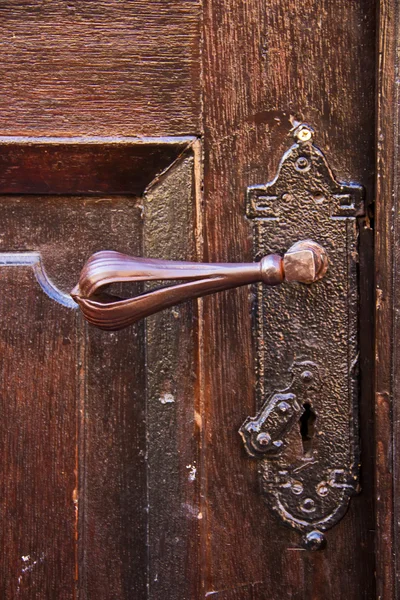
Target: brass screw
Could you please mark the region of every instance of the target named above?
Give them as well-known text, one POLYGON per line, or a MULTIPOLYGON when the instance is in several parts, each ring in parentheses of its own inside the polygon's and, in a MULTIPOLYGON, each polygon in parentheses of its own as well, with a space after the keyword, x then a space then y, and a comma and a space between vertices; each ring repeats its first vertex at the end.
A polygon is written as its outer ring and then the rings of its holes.
POLYGON ((306 142, 308 141, 312 138, 312 134, 311 130, 306 127, 302 127, 297 133, 296 136, 300 142, 306 142))

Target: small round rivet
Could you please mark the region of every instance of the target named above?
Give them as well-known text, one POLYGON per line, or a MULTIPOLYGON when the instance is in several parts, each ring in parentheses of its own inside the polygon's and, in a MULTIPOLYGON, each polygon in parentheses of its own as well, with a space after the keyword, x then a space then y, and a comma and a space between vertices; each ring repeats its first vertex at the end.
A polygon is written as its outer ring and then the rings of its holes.
POLYGON ((264 432, 262 432, 258 434, 256 439, 259 445, 260 444, 262 446, 267 446, 269 445, 271 441, 271 437, 268 433, 264 432))
POLYGON ((303 484, 299 481, 293 481, 291 486, 291 490, 294 494, 299 495, 303 492, 303 484))
POLYGON ((324 497, 329 493, 329 489, 325 481, 321 481, 317 486, 316 490, 319 496, 324 497))
POLYGON ((281 414, 285 414, 288 413, 291 408, 289 404, 287 402, 283 401, 278 404, 278 409, 281 414))
POLYGON ((303 512, 310 513, 315 511, 315 502, 310 498, 306 498, 303 502, 300 508, 303 512))
POLYGON ((304 383, 310 383, 313 379, 313 373, 310 371, 306 370, 301 374, 301 378, 304 383))
POLYGON ((295 166, 296 170, 303 172, 307 171, 310 167, 310 163, 308 159, 306 157, 302 156, 300 156, 296 161, 295 166))
POLYGON ((324 549, 326 546, 326 539, 323 533, 317 530, 314 530, 305 535, 303 539, 303 544, 306 549, 314 551, 324 549))

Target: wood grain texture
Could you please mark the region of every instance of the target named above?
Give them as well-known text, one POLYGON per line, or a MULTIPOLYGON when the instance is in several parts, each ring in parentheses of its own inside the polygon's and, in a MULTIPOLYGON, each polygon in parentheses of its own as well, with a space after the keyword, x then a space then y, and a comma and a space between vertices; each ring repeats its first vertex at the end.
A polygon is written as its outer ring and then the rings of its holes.
MULTIPOLYGON (((338 178, 363 183, 370 200, 373 196, 374 142, 374 2, 280 2, 204 0, 204 54, 205 208, 205 238, 206 258, 210 260, 247 260, 251 258, 251 231, 245 217, 244 191, 247 185, 269 181, 274 177, 279 160, 289 143, 287 136, 296 119, 310 123, 317 131, 317 144, 324 148, 338 178)), ((255 467, 244 454, 236 431, 246 416, 254 413, 254 370, 251 328, 249 294, 247 290, 238 290, 204 300, 205 429, 203 446, 208 470, 203 476, 204 520, 203 541, 204 564, 203 595, 258 583, 256 599, 309 598, 355 599, 375 597, 373 541, 372 464, 363 461, 363 492, 351 502, 350 510, 341 523, 329 532, 327 550, 313 554, 300 549, 298 536, 278 523, 263 504, 258 491, 255 467)), ((363 351, 361 362, 363 384, 361 410, 363 449, 371 457, 371 380, 367 370, 371 367, 370 344, 363 351)), ((364 315, 371 311, 371 298, 364 295, 364 315)), ((361 254, 366 238, 362 230, 361 254)), ((371 285, 364 282, 364 289, 371 291, 371 285)), ((226 598, 236 597, 224 591, 226 598)))
MULTIPOLYGON (((4 374, 3 423, 10 433, 4 436, 7 473, 3 480, 11 490, 17 485, 17 502, 3 495, 9 517, 6 522, 9 533, 5 537, 3 583, 7 599, 18 597, 15 586, 20 583, 25 598, 46 597, 74 598, 76 584, 82 598, 114 593, 120 598, 129 597, 133 589, 139 598, 146 595, 146 502, 144 366, 143 327, 108 336, 95 330, 89 331, 77 311, 65 308, 45 296, 32 274, 27 282, 22 278, 26 268, 9 266, 2 269, 10 275, 5 282, 11 291, 3 305, 9 312, 8 326, 3 329, 9 352, 3 352, 4 374), (23 556, 31 557, 23 565, 23 556)), ((66 294, 76 281, 83 262, 94 250, 107 246, 133 252, 141 252, 141 203, 134 197, 16 196, 2 196, 0 212, 5 233, 0 242, 1 253, 13 251, 13 257, 32 250, 39 252, 50 281, 66 294)))
POLYGON ((8 0, 0 6, 1 30, 0 34, 2 95, 0 105, 2 134, 41 135, 73 135, 84 134, 107 135, 170 135, 185 132, 198 133, 200 129, 199 58, 200 4, 194 0, 141 0, 88 2, 84 0, 44 2, 8 0))
MULTIPOLYGON (((362 277, 361 431, 363 447, 362 495, 352 500, 349 514, 329 533, 328 550, 313 555, 300 549, 298 536, 271 517, 259 494, 255 465, 245 455, 237 431, 246 416, 255 413, 251 310, 252 293, 246 289, 234 290, 156 317, 148 323, 148 350, 145 356, 143 323, 117 335, 88 331, 75 314, 44 297, 29 269, 0 269, 6 300, 2 303, 4 359, 2 409, 3 486, 3 537, 10 555, 2 554, 0 592, 13 600, 20 585, 22 597, 94 598, 259 600, 308 599, 356 600, 375 598, 373 542, 373 456, 371 378, 371 277, 362 277), (195 346, 198 333, 201 339, 198 357, 195 346)), ((262 0, 196 0, 36 2, 9 0, 0 6, 2 63, 1 135, 64 136, 163 136, 204 134, 204 185, 205 251, 200 260, 252 260, 251 228, 245 217, 245 186, 272 179, 295 119, 311 123, 338 178, 363 183, 369 200, 373 197, 374 133, 375 3, 371 0, 302 1, 262 0)), ((34 152, 22 170, 13 171, 21 158, 3 155, 3 192, 40 191, 44 196, 5 196, 0 201, 0 252, 39 251, 52 282, 65 292, 75 285, 81 267, 91 252, 107 248, 134 254, 146 249, 175 258, 190 258, 196 253, 190 227, 197 228, 187 187, 178 202, 176 183, 163 208, 164 178, 144 202, 154 201, 156 226, 148 225, 143 239, 142 200, 123 193, 141 193, 160 163, 152 153, 136 164, 145 173, 134 171, 121 154, 102 153, 94 171, 83 144, 72 156, 57 157, 59 177, 51 171, 50 185, 36 177, 34 152)), ((392 290, 389 222, 393 148, 381 149, 381 232, 376 240, 383 272, 377 277, 382 294, 379 317, 381 330, 377 421, 378 457, 378 591, 384 599, 393 597, 391 451, 390 307, 385 307, 392 290)), ((387 127, 393 114, 394 0, 382 0, 381 43, 390 66, 382 65, 381 125, 387 127)), ((372 268, 371 233, 367 219, 361 228, 360 272, 372 268)))
POLYGON ((400 363, 397 346, 400 333, 398 313, 399 305, 396 290, 400 284, 398 269, 400 256, 398 245, 399 227, 398 213, 399 209, 398 166, 399 138, 399 118, 398 97, 399 91, 397 78, 399 41, 398 28, 400 14, 398 1, 382 0, 379 4, 379 58, 377 74, 377 183, 376 192, 375 237, 376 264, 375 273, 376 299, 375 398, 376 489, 376 547, 377 597, 390 600, 398 597, 399 591, 400 564, 396 553, 399 547, 399 526, 398 522, 400 486, 398 448, 400 437, 398 404, 400 363))
MULTIPOLYGON (((79 492, 78 587, 81 598, 128 598, 133 594, 138 598, 146 598, 147 575, 146 569, 147 506, 146 489, 145 373, 144 334, 143 322, 133 329, 114 333, 105 333, 89 327, 82 320, 76 334, 80 342, 80 354, 77 358, 77 368, 80 376, 79 413, 79 446, 78 450, 79 492)), ((77 233, 84 242, 80 244, 85 248, 86 257, 90 255, 89 246, 125 249, 137 253, 141 253, 143 236, 142 203, 134 197, 114 197, 110 198, 95 197, 80 203, 83 218, 79 219, 80 226, 77 233)), ((66 205, 70 206, 80 197, 72 197, 66 205)))
POLYGON ((104 194, 117 195, 126 194, 140 196, 157 175, 159 175, 193 142, 193 138, 126 138, 83 137, 65 138, 18 138, 12 136, 0 138, 0 194, 63 194, 67 190, 70 195, 93 195, 104 194))
MULTIPOLYGON (((146 337, 144 323, 117 333, 106 333, 87 326, 77 311, 60 306, 42 293, 31 267, 0 266, 6 288, 12 292, 3 306, 10 318, 4 314, 3 371, 3 453, 9 458, 3 466, 3 506, 8 528, 3 535, 2 585, 5 598, 43 596, 55 592, 59 598, 99 598, 163 598, 170 593, 189 600, 196 595, 199 539, 198 428, 195 411, 198 388, 196 381, 196 328, 192 304, 164 313, 150 321, 146 337), (22 372, 30 374, 24 384, 22 372)), ((101 248, 118 249, 129 254, 142 255, 147 251, 153 256, 169 254, 171 258, 195 259, 196 202, 193 154, 191 150, 150 187, 145 199, 118 195, 1 195, 0 212, 5 234, 0 238, 0 265, 37 252, 50 283, 66 296, 77 280, 81 268, 88 256, 101 248)), ((39 180, 46 179, 46 161, 40 161, 39 180)), ((72 175, 68 172, 64 187, 66 191, 72 175)), ((161 163, 153 162, 153 168, 159 173, 161 163)))
MULTIPOLYGON (((188 302, 161 312, 146 320, 146 327, 147 467, 148 471, 147 486, 148 510, 148 599, 162 600, 177 598, 184 600, 199 598, 200 548, 200 525, 203 516, 200 511, 199 487, 200 477, 199 444, 199 395, 196 381, 198 376, 197 353, 197 315, 196 303, 188 302)), ((177 162, 144 197, 144 234, 143 256, 175 260, 196 260, 196 203, 195 158, 191 153, 177 162)))
MULTIPOLYGON (((76 282, 82 265, 91 252, 107 247, 141 254, 142 203, 133 198, 182 151, 178 144, 166 152, 142 139, 140 151, 132 154, 121 139, 115 144, 115 136, 169 136, 200 132, 200 4, 194 0, 74 2, 18 2, 10 0, 0 6, 3 96, 1 101, 1 135, 60 136, 113 136, 111 147, 104 140, 96 147, 81 142, 42 147, 13 144, 11 149, 3 139, 1 158, 2 193, 47 194, 51 196, 7 196, 2 206, 2 234, 0 242, 3 251, 38 250, 52 281, 67 293, 76 282)), ((63 462, 54 455, 54 464, 45 456, 43 473, 38 474, 44 493, 35 501, 36 487, 24 484, 25 504, 19 499, 9 522, 5 521, 11 561, 4 566, 2 584, 12 599, 21 573, 24 597, 73 598, 76 588, 80 598, 147 598, 147 494, 143 325, 115 336, 89 332, 81 322, 69 336, 75 341, 73 366, 57 352, 42 376, 50 379, 55 369, 61 382, 70 381, 57 397, 57 410, 65 411, 65 441, 48 449, 54 454, 65 452, 66 493, 71 503, 60 504, 53 477, 47 476, 63 462), (45 540, 45 526, 53 554, 46 553, 47 572, 35 547, 45 540), (22 565, 20 545, 31 539, 29 559, 22 565), (15 524, 24 510, 29 516, 26 527, 19 532, 15 524), (38 519, 41 508, 52 511, 47 519, 38 519), (78 531, 75 524, 77 503, 79 507, 78 531), (77 492, 76 469, 80 480, 77 492)), ((41 413, 32 411, 27 452, 33 447, 31 464, 37 469, 42 437, 46 442, 47 429, 40 426, 41 413)), ((176 499, 182 496, 195 505, 185 487, 193 489, 186 466, 179 471, 185 484, 170 483, 176 499)), ((35 299, 25 313, 33 309, 46 325, 50 339, 58 340, 50 318, 35 299)), ((191 544, 196 552, 194 536, 177 543, 175 555, 187 561, 187 570, 194 563, 182 555, 191 544)), ((22 418, 18 413, 14 428, 5 420, 5 444, 13 444, 22 418)), ((193 517, 176 505, 171 531, 189 518, 191 532, 193 517)), ((33 349, 39 332, 31 332, 19 316, 19 337, 32 336, 33 349)), ((3 482, 6 487, 22 468, 11 461, 3 482)), ((168 523, 168 505, 160 514, 160 525, 168 523)), ((178 397, 194 377, 177 384, 178 397)), ((54 402, 47 392, 37 410, 54 402)), ((154 514, 153 548, 159 532, 154 514)), ((56 415, 47 428, 57 431, 56 415)), ((180 332, 180 340, 189 339, 192 334, 180 332)), ((160 590, 168 586, 162 573, 160 590)), ((10 284, 10 302, 17 297, 10 284)), ((8 511, 14 506, 5 493, 8 511)), ((165 561, 162 567, 165 574, 171 568, 165 561)), ((155 481, 152 494, 158 495, 155 481)), ((176 412, 186 415, 182 406, 176 412)))
POLYGON ((1 521, 0 594, 3 599, 56 597, 65 600, 74 598, 75 576, 75 544, 76 528, 75 505, 77 485, 76 470, 76 402, 77 382, 75 358, 78 344, 75 333, 77 313, 54 302, 41 290, 31 267, 3 266, 0 270, 1 289, 7 290, 1 303, 2 325, 0 336, 1 357, 0 446, 1 450, 0 499, 1 521))
MULTIPOLYGON (((80 431, 79 467, 80 471, 79 572, 79 583, 80 597, 85 599, 98 598, 146 598, 147 576, 147 552, 146 441, 144 379, 144 337, 143 322, 133 329, 115 333, 100 332, 81 323, 81 327, 85 330, 83 351, 84 389, 80 403, 80 410, 84 416, 80 431)), ((136 243, 140 245, 140 237, 136 236, 136 243)))

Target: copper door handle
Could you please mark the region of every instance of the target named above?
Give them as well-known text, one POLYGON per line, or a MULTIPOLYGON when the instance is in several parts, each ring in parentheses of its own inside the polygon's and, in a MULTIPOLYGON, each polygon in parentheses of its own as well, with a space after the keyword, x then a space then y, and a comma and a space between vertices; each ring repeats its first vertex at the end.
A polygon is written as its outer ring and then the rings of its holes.
POLYGON ((202 263, 174 261, 133 257, 112 251, 101 251, 91 256, 83 268, 77 285, 70 294, 78 304, 88 322, 104 330, 118 330, 128 326, 143 318, 184 301, 227 289, 258 282, 268 285, 277 285, 286 280, 310 284, 323 277, 326 271, 328 262, 325 250, 318 244, 310 239, 295 243, 284 256, 273 254, 263 257, 259 262, 249 263, 202 263), (161 280, 180 280, 178 284, 144 293, 132 298, 124 299, 109 295, 104 291, 104 287, 110 284, 120 282, 159 281, 161 280))

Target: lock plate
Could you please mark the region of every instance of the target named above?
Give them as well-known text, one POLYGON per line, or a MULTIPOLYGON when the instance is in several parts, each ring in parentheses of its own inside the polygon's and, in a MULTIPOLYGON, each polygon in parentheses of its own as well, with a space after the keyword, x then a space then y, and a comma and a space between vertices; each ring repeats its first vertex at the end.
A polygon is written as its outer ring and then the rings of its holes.
POLYGON ((315 146, 313 129, 306 125, 302 125, 294 131, 295 142, 282 158, 277 175, 271 183, 249 187, 247 193, 247 216, 253 221, 255 259, 276 249, 284 250, 300 237, 311 238, 325 247, 329 261, 327 276, 312 285, 296 284, 267 289, 260 284, 257 289, 255 310, 257 355, 257 403, 260 409, 256 416, 247 418, 240 429, 246 449, 250 456, 259 460, 259 472, 262 492, 267 502, 287 524, 303 532, 305 547, 312 549, 322 548, 325 543, 324 531, 338 522, 346 512, 350 496, 359 490, 358 389, 358 294, 357 216, 363 215, 363 187, 353 184, 344 184, 336 180, 322 152, 315 146))

